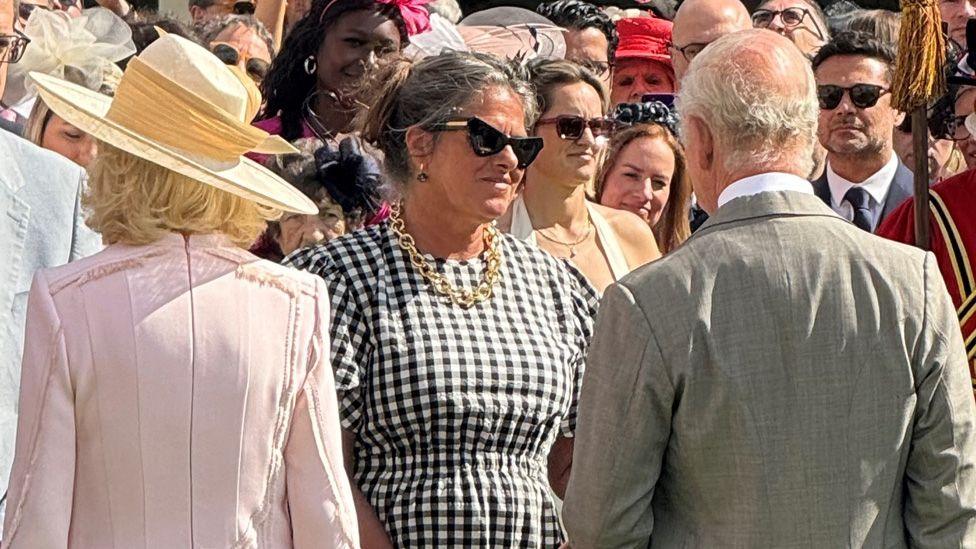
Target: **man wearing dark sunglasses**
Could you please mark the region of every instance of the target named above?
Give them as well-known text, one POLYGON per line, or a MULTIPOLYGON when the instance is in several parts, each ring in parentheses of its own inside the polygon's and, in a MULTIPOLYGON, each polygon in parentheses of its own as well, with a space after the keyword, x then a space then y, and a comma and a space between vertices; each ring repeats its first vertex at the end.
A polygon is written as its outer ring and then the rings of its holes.
POLYGON ((894 151, 892 129, 903 121, 904 115, 892 108, 890 91, 895 57, 893 48, 864 33, 846 32, 837 35, 820 50, 813 61, 820 107, 819 138, 827 153, 827 167, 823 176, 814 182, 815 192, 836 212, 864 230, 874 232, 884 218, 913 194, 913 179, 911 171, 900 162, 894 151))

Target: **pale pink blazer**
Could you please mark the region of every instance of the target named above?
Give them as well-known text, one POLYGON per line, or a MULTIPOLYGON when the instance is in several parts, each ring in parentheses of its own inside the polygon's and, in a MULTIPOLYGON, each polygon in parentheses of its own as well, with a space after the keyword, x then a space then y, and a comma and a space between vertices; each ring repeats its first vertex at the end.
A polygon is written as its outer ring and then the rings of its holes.
POLYGON ((37 272, 29 297, 16 446, 4 527, 4 548, 221 548, 358 547, 357 523, 349 484, 343 469, 337 402, 329 356, 329 304, 322 280, 256 258, 218 235, 184 237, 173 233, 155 244, 137 247, 114 245, 91 257, 58 268, 37 272))

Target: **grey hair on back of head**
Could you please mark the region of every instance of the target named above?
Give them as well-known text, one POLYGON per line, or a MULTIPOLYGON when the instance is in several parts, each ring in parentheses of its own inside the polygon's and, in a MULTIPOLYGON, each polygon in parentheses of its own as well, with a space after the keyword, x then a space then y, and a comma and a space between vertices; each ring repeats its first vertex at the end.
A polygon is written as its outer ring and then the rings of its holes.
POLYGON ((764 30, 748 30, 724 36, 710 45, 693 60, 683 81, 678 99, 681 120, 686 121, 693 116, 706 122, 725 154, 725 167, 730 170, 747 166, 768 166, 790 159, 800 171, 810 172, 812 168, 813 148, 816 142, 819 113, 815 80, 809 63, 796 48, 768 48, 753 44, 757 32, 770 33, 764 30), (776 82, 770 80, 783 77, 762 72, 764 68, 787 63, 795 66, 795 78, 776 82))
POLYGON ((515 64, 482 53, 446 51, 414 63, 406 59, 393 60, 375 73, 365 89, 366 104, 373 106, 362 115, 362 137, 380 149, 384 155, 384 168, 388 177, 397 185, 403 185, 413 177, 406 142, 406 131, 413 126, 427 129, 456 118, 462 110, 486 90, 497 87, 507 88, 520 98, 525 114, 525 128, 532 128, 537 117, 537 109, 534 91, 528 82, 524 69, 515 64))

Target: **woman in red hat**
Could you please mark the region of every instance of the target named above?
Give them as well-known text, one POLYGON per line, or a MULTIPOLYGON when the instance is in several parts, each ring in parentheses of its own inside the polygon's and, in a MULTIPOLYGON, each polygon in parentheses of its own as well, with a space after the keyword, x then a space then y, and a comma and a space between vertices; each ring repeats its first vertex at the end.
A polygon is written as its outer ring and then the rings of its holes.
POLYGON ((619 45, 614 58, 614 73, 612 81, 611 102, 614 106, 621 103, 638 103, 645 94, 674 94, 675 78, 668 49, 672 34, 672 22, 662 19, 646 17, 620 19, 616 24, 619 37, 619 45))

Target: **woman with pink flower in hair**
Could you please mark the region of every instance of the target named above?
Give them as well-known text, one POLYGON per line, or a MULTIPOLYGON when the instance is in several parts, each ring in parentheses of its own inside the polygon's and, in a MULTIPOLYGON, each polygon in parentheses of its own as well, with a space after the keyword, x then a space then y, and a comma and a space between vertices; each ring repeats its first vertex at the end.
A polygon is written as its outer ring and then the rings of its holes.
MULTIPOLYGON (((356 94, 366 74, 385 58, 398 54, 408 45, 408 37, 429 29, 429 16, 424 6, 427 0, 314 0, 310 10, 291 30, 262 84, 262 94, 266 102, 256 126, 274 135, 279 135, 289 141, 305 138, 317 138, 335 148, 356 129, 352 124, 364 105, 356 94)), ((383 204, 365 220, 367 225, 378 223, 388 217, 389 207, 383 204)), ((266 157, 251 155, 255 160, 263 161, 266 157)))

